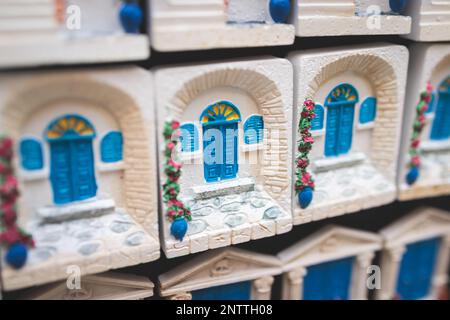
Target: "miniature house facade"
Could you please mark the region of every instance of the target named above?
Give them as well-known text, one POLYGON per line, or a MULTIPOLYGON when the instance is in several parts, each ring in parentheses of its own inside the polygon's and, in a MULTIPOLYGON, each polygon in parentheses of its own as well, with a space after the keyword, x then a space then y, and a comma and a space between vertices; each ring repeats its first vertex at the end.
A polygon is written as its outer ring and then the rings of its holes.
MULTIPOLYGON (((325 52, 321 50, 291 54, 290 59, 294 65, 296 86, 294 90, 294 123, 298 124, 302 116, 302 104, 307 99, 314 101, 315 118, 311 121, 310 133, 314 141, 309 153, 308 170, 315 182, 313 200, 309 206, 303 207, 293 191, 293 214, 294 224, 300 224, 387 204, 396 198, 396 164, 400 135, 408 56, 407 48, 401 46, 380 44, 363 47, 329 49, 325 52)), ((294 139, 300 144, 302 140, 300 127, 294 139)), ((298 151, 293 162, 298 163, 300 155, 298 151)), ((299 200, 303 196, 299 193, 299 200)))
POLYGON ((412 29, 410 34, 404 36, 408 38, 417 41, 450 41, 450 34, 448 31, 450 27, 450 1, 446 0, 441 1, 427 0, 421 0, 419 1, 408 1, 404 11, 404 14, 412 17, 412 29))
POLYGON ((296 0, 295 15, 296 35, 302 37, 325 36, 366 35, 389 34, 409 34, 411 27, 411 17, 400 15, 392 10, 399 11, 404 6, 396 2, 406 2, 402 0, 337 0, 333 1, 311 0, 296 0), (391 1, 393 7, 389 6, 391 1))
POLYGON ((421 208, 397 221, 381 231, 384 241, 381 264, 381 269, 383 273, 381 289, 377 291, 377 299, 385 299, 417 300, 426 299, 436 299, 447 291, 449 261, 450 251, 450 216, 448 212, 433 208, 421 208))
POLYGON ((27 66, 82 63, 93 63, 142 60, 149 57, 149 42, 147 36, 138 34, 140 25, 143 15, 137 3, 112 0, 93 1, 87 0, 57 0, 31 1, 17 0, 15 1, 3 1, 0 5, 0 11, 2 15, 0 19, 0 50, 3 54, 0 58, 0 67, 6 68, 27 66))
POLYGON ((85 276, 81 278, 78 289, 74 283, 74 289, 69 289, 66 281, 54 283, 35 288, 31 288, 25 291, 20 297, 21 300, 140 300, 152 297, 154 292, 154 284, 148 279, 144 277, 128 274, 122 274, 114 272, 106 272, 101 274, 85 276))
POLYGON ((328 226, 325 228, 278 254, 283 266, 283 280, 282 299, 286 300, 356 300, 367 299, 367 269, 371 264, 375 251, 381 249, 381 238, 375 234, 336 226, 328 226))
POLYGON ((398 183, 400 200, 406 200, 450 194, 450 169, 448 165, 450 157, 450 44, 415 44, 410 47, 411 59, 409 72, 411 76, 408 84, 404 118, 401 153, 399 159, 399 172, 398 183), (417 139, 420 143, 418 146, 420 161, 419 173, 416 181, 410 185, 406 178, 410 171, 410 165, 411 157, 409 153, 411 146, 417 114, 416 108, 420 100, 420 95, 427 89, 427 83, 431 83, 432 91, 431 100, 425 113, 425 125, 417 139))
POLYGON ((225 248, 203 254, 196 258, 164 274, 159 276, 160 288, 160 293, 163 298, 174 300, 270 300, 274 276, 281 272, 280 264, 277 258, 234 248, 225 248))
POLYGON ((152 46, 159 51, 205 50, 215 48, 246 47, 288 45, 294 43, 294 26, 288 24, 294 1, 290 0, 275 1, 271 0, 152 0, 151 5, 151 13, 152 46))
POLYGON ((4 264, 2 272, 4 289, 11 290, 61 280, 67 277, 66 266, 77 265, 81 275, 97 273, 154 260, 159 257, 157 213, 156 162, 153 150, 155 145, 152 86, 152 78, 148 72, 134 67, 122 67, 111 70, 5 74, 0 78, 0 122, 1 134, 13 139, 15 146, 15 173, 19 182, 20 196, 18 200, 18 210, 19 224, 32 233, 37 247, 29 251, 28 263, 21 269, 15 270, 4 264), (148 88, 142 89, 144 83, 148 88))
POLYGON ((292 100, 292 67, 288 60, 267 58, 242 62, 230 62, 161 69, 156 72, 155 79, 157 96, 158 130, 160 145, 160 181, 162 186, 169 178, 165 171, 165 160, 170 160, 164 154, 165 145, 163 138, 164 125, 168 118, 180 122, 180 141, 175 159, 182 164, 179 186, 180 194, 178 199, 190 208, 192 220, 189 224, 186 237, 181 241, 172 235, 167 206, 163 206, 162 229, 164 240, 163 249, 169 258, 221 247, 288 232, 292 226, 290 196, 292 164, 291 156, 292 100))

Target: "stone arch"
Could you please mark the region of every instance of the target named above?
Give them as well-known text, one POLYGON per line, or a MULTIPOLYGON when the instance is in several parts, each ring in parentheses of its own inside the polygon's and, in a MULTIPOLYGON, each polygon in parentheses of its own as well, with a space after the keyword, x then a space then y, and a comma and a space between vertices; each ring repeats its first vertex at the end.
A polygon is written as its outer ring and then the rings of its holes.
MULTIPOLYGON (((450 65, 450 54, 444 56, 433 69, 431 73, 430 77, 432 77, 435 75, 436 71, 444 69, 445 67, 450 65)), ((440 81, 442 80, 441 78, 440 81)))
MULTIPOLYGON (((207 90, 222 86, 228 86, 241 89, 247 93, 255 102, 264 118, 264 121, 268 130, 265 137, 267 139, 266 146, 263 151, 263 164, 260 172, 263 177, 262 182, 265 188, 273 198, 282 201, 281 194, 285 191, 290 193, 289 186, 289 167, 291 164, 287 163, 289 152, 288 137, 289 133, 286 126, 287 120, 282 99, 282 95, 276 83, 265 75, 256 71, 240 68, 225 68, 217 70, 210 71, 196 77, 185 83, 182 88, 178 90, 167 106, 170 114, 175 119, 179 118, 189 103, 201 93, 207 90)), ((286 204, 286 208, 289 208, 289 204, 286 204)))
POLYGON ((123 151, 125 167, 124 172, 124 186, 127 211, 140 224, 148 229, 152 224, 152 217, 155 205, 152 195, 154 186, 151 182, 155 177, 155 173, 151 171, 152 166, 150 158, 149 143, 149 137, 147 137, 143 118, 139 107, 133 99, 119 88, 84 77, 71 77, 58 76, 31 84, 8 100, 1 112, 0 123, 3 132, 15 140, 20 137, 21 130, 27 118, 41 107, 62 100, 84 100, 106 109, 111 113, 116 120, 122 132, 125 142, 123 151))
POLYGON ((376 124, 373 130, 373 136, 371 152, 371 159, 374 165, 382 172, 388 172, 388 178, 394 180, 396 176, 396 164, 397 146, 395 137, 398 135, 398 130, 400 115, 400 109, 398 105, 398 92, 397 77, 394 69, 389 62, 380 57, 370 54, 355 53, 342 58, 338 58, 323 67, 315 77, 309 84, 305 97, 314 97, 319 88, 327 81, 333 77, 345 71, 352 71, 368 79, 372 85, 376 95, 377 101, 377 115, 376 124))

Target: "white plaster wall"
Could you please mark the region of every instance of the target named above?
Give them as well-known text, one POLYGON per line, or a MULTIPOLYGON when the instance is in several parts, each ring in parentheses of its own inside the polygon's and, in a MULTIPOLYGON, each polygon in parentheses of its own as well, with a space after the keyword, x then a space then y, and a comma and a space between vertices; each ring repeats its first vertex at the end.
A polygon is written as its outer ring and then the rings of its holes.
MULTIPOLYGON (((356 10, 356 14, 359 15, 365 16, 369 13, 367 9, 372 6, 377 6, 380 8, 380 12, 385 13, 390 12, 391 10, 389 4, 389 0, 355 0, 356 10)), ((372 15, 373 11, 369 10, 372 15)))
POLYGON ((228 87, 217 87, 203 92, 190 103, 184 111, 180 120, 181 124, 188 122, 192 122, 196 123, 199 134, 199 150, 192 162, 188 160, 184 162, 183 174, 180 181, 182 191, 187 192, 191 186, 210 184, 206 182, 204 178, 202 150, 203 149, 202 134, 202 127, 199 121, 200 115, 207 106, 222 100, 228 101, 234 104, 240 111, 242 120, 238 125, 239 134, 238 141, 238 157, 239 165, 237 178, 248 177, 257 177, 261 166, 260 151, 256 150, 252 151, 244 151, 243 125, 248 117, 254 114, 259 114, 258 108, 255 102, 247 93, 240 89, 228 87))
POLYGON ((361 125, 359 123, 359 114, 360 106, 367 97, 375 96, 374 92, 369 81, 362 76, 351 71, 347 71, 334 77, 321 86, 313 99, 315 103, 320 104, 325 109, 324 118, 324 129, 319 131, 317 130, 312 132, 314 136, 315 142, 311 151, 311 159, 319 159, 325 157, 324 152, 326 128, 327 110, 325 106, 325 100, 329 93, 337 86, 344 83, 348 83, 354 86, 358 92, 359 96, 359 102, 355 104, 355 110, 353 126, 353 138, 350 153, 355 152, 363 152, 366 156, 370 156, 373 126, 369 124, 361 125))
POLYGON ((124 32, 122 31, 119 19, 119 10, 121 1, 115 0, 103 0, 99 1, 85 0, 67 0, 67 7, 74 5, 78 6, 80 8, 81 18, 81 30, 70 30, 65 27, 64 31, 71 35, 81 36, 104 35, 124 32))
MULTIPOLYGON (((51 184, 49 179, 50 173, 50 147, 44 136, 47 126, 58 117, 70 114, 75 114, 83 116, 91 122, 96 131, 96 136, 93 141, 93 151, 94 155, 96 180, 98 188, 97 195, 105 194, 113 197, 117 206, 124 206, 125 202, 122 184, 123 170, 118 170, 103 172, 98 171, 101 165, 100 146, 100 142, 104 135, 111 131, 120 131, 118 124, 111 114, 105 109, 92 104, 88 102, 79 100, 77 101, 70 100, 68 101, 60 101, 43 107, 27 119, 21 131, 21 138, 33 137, 39 140, 43 148, 44 168, 38 171, 26 171, 21 169, 20 162, 20 155, 16 156, 21 189, 21 218, 24 219, 31 216, 37 208, 44 206, 53 204, 53 194, 51 184), (30 180, 33 175, 35 178, 30 180)), ((18 140, 16 148, 17 151, 20 142, 18 140)))
POLYGON ((228 21, 233 22, 243 23, 251 21, 252 22, 262 22, 269 21, 268 6, 268 0, 229 0, 227 11, 228 17, 228 21))

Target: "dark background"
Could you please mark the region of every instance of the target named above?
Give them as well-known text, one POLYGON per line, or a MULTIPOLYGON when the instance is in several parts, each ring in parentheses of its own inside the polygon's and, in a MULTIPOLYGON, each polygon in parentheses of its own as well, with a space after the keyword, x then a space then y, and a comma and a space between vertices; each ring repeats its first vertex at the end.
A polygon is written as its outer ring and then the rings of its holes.
MULTIPOLYGON (((386 42, 408 46, 414 42, 397 36, 349 36, 345 37, 327 37, 297 38, 294 44, 290 46, 204 50, 200 51, 170 52, 159 52, 152 49, 150 59, 133 63, 146 69, 170 65, 196 63, 232 59, 243 59, 266 55, 284 58, 288 53, 299 50, 358 45, 381 42, 386 42)), ((413 210, 422 206, 435 206, 450 211, 450 196, 426 199, 404 202, 395 202, 388 205, 341 216, 313 222, 303 225, 295 226, 291 232, 273 237, 248 242, 235 246, 240 248, 262 253, 274 255, 323 227, 329 224, 336 224, 363 230, 376 232, 396 220, 409 213, 413 210)), ((167 259, 161 251, 161 259, 149 263, 122 269, 117 271, 136 274, 148 277, 156 284, 155 295, 152 299, 158 299, 157 280, 158 275, 166 272, 203 253, 199 253, 172 259, 167 259)), ((41 67, 22 69, 11 69, 12 71, 27 70, 66 70, 131 64, 127 63, 111 63, 99 65, 81 65, 41 67)), ((277 276, 272 291, 272 299, 281 299, 281 277, 277 276)), ((3 299, 15 299, 22 291, 3 293, 3 299)), ((147 32, 147 20, 143 25, 142 31, 147 32)), ((146 0, 141 0, 142 6, 147 7, 146 0)), ((379 256, 377 255, 374 263, 378 264, 379 256)))

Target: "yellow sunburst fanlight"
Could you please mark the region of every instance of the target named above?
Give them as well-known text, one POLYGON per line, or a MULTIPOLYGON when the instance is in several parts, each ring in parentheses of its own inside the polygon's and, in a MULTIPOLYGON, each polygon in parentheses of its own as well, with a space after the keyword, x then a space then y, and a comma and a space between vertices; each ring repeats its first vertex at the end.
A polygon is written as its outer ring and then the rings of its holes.
POLYGON ((231 103, 227 101, 221 101, 208 106, 202 113, 200 117, 200 121, 202 124, 206 124, 219 121, 228 121, 237 122, 241 121, 241 116, 239 111, 236 106, 231 103))
POLYGON ((353 86, 347 83, 338 86, 334 88, 328 96, 326 100, 327 104, 339 102, 351 102, 355 103, 359 100, 357 91, 356 90, 353 86))
POLYGON ((95 130, 90 122, 86 119, 80 116, 76 115, 68 115, 59 118, 53 121, 48 127, 46 134, 47 139, 59 139, 65 137, 73 136, 88 137, 95 137, 95 130))
POLYGON ((439 88, 440 91, 449 92, 450 92, 450 76, 446 78, 441 84, 439 88))

